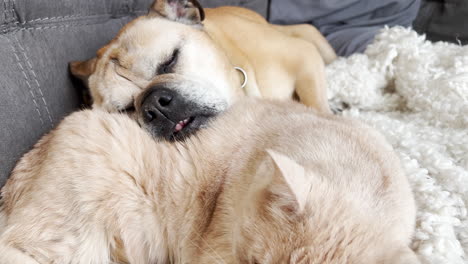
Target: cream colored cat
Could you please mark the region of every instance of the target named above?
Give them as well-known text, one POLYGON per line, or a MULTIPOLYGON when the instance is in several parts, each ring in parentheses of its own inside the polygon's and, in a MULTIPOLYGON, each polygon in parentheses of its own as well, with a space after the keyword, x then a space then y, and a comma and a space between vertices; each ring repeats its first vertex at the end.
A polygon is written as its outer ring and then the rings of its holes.
POLYGON ((408 182, 392 149, 378 133, 358 122, 339 117, 317 114, 305 106, 291 102, 270 102, 251 99, 237 104, 214 120, 209 127, 182 142, 158 142, 128 116, 88 110, 72 114, 21 159, 2 191, 2 217, 6 219, 0 228, 0 264, 73 263, 94 264, 117 263, 148 264, 158 263, 321 264, 414 264, 419 262, 409 246, 415 223, 415 206, 408 182))

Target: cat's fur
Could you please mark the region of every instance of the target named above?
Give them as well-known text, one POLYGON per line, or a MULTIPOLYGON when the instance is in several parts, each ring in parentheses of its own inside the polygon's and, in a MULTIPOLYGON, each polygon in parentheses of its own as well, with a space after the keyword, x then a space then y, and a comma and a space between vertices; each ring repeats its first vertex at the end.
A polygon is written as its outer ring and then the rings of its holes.
POLYGON ((292 102, 274 102, 248 100, 237 104, 210 124, 208 128, 182 142, 169 143, 156 141, 127 116, 96 111, 83 111, 70 115, 52 132, 44 137, 17 165, 2 192, 3 198, 2 215, 6 220, 0 228, 0 264, 72 263, 94 264, 117 263, 147 264, 151 263, 332 264, 414 264, 419 262, 409 246, 415 223, 415 205, 408 182, 391 147, 380 134, 359 122, 339 117, 317 114, 306 107, 292 102))

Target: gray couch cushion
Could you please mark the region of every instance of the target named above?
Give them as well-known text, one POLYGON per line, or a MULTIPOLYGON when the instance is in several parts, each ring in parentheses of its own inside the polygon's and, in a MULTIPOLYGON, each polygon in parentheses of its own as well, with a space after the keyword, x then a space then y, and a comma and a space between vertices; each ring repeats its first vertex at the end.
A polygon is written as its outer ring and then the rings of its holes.
POLYGON ((274 23, 286 24, 297 23, 310 23, 316 26, 326 37, 339 56, 348 56, 357 52, 363 52, 367 46, 378 32, 381 29, 386 25, 391 26, 399 25, 404 26, 410 26, 416 16, 420 4, 420 0, 381 0, 377 1, 347 0, 334 1, 326 0, 292 0, 288 1, 280 0, 271 0, 270 20, 274 23))
POLYGON ((268 10, 269 0, 199 0, 201 4, 205 7, 215 7, 227 5, 236 6, 240 6, 254 10, 266 18, 268 10))
MULTIPOLYGON (((123 25, 138 15, 144 14, 153 0, 1 0, 0 9, 0 66, 0 187, 4 184, 8 175, 18 159, 43 135, 49 131, 66 115, 80 107, 80 96, 69 75, 67 66, 70 61, 87 59, 93 56, 98 49, 109 41, 123 25)), ((238 5, 244 4, 266 15, 266 0, 245 1, 241 0, 222 1, 218 0, 200 1, 207 7, 225 4, 238 5)))

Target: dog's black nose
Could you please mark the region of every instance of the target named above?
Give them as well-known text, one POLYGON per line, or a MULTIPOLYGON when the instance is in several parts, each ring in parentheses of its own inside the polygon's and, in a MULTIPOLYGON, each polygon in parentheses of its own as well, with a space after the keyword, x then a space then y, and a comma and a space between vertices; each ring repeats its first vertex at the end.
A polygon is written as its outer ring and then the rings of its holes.
POLYGON ((206 123, 208 119, 217 113, 209 108, 201 106, 195 102, 177 92, 176 90, 167 88, 163 83, 155 86, 148 88, 144 93, 139 101, 140 105, 137 108, 146 127, 153 136, 170 140, 178 140, 190 135, 198 130, 202 125, 206 123))
POLYGON ((158 83, 153 85, 144 91, 136 100, 136 108, 141 124, 146 129, 156 138, 162 138, 170 140, 180 140, 194 133, 200 128, 205 125, 210 118, 218 114, 219 110, 212 107, 207 103, 199 102, 200 98, 189 92, 181 93, 180 90, 185 91, 186 87, 181 87, 181 85, 194 86, 190 81, 184 81, 183 83, 175 82, 158 83))
POLYGON ((167 118, 174 115, 175 113, 179 113, 184 110, 184 106, 177 97, 179 96, 173 91, 165 88, 156 87, 150 90, 146 97, 143 101, 141 106, 143 117, 146 122, 151 122, 156 119, 158 115, 162 115, 167 118))

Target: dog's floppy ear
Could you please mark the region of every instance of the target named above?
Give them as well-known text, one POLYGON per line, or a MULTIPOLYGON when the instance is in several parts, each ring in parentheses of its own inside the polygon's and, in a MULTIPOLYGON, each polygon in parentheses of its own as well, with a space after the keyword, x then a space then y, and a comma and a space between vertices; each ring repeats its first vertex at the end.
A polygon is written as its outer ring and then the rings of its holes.
POLYGON ((97 58, 93 58, 85 61, 75 61, 70 63, 69 68, 70 66, 70 71, 72 75, 81 80, 87 85, 88 79, 91 74, 95 71, 95 69, 97 58))
POLYGON ((96 64, 97 58, 93 58, 86 61, 74 61, 69 64, 69 68, 72 75, 77 79, 81 81, 81 84, 76 82, 72 80, 75 86, 78 87, 77 89, 80 93, 84 103, 87 107, 92 105, 92 99, 90 93, 88 80, 90 75, 94 73, 96 64))
POLYGON ((205 14, 203 8, 200 3, 196 0, 155 0, 150 8, 149 15, 161 16, 173 21, 180 22, 186 24, 192 25, 201 23, 205 19, 205 14))

